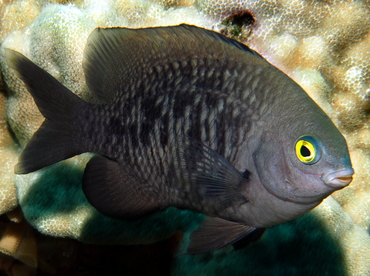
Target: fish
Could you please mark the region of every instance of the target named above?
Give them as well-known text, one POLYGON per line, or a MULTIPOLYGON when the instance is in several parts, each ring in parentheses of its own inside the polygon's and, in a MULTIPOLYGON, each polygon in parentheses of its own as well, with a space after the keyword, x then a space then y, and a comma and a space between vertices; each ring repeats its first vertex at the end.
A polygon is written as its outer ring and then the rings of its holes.
POLYGON ((186 253, 193 254, 216 250, 235 243, 268 227, 292 220, 308 212, 334 191, 344 188, 351 182, 354 173, 345 139, 330 119, 297 83, 247 46, 214 31, 190 25, 183 24, 175 26, 132 29, 120 27, 110 28, 96 28, 89 36, 84 53, 83 65, 87 86, 94 96, 95 102, 87 102, 74 94, 51 75, 20 53, 9 49, 4 50, 7 63, 23 81, 45 119, 23 150, 15 167, 15 174, 30 173, 85 152, 96 153, 86 165, 82 181, 82 189, 91 205, 106 216, 123 219, 138 219, 173 206, 206 215, 199 228, 192 232, 186 253))

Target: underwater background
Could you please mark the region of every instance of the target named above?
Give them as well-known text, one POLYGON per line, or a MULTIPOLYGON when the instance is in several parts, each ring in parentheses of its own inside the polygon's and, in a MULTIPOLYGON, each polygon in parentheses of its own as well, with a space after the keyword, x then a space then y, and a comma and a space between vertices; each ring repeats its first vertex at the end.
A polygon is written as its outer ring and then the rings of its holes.
POLYGON ((370 128, 370 1, 282 1, 212 0, 50 1, 0 0, 0 70, 0 213, 0 267, 4 275, 271 275, 370 275, 370 128), (230 247, 213 252, 197 255, 175 255, 187 244, 189 233, 198 227, 204 215, 170 208, 139 221, 122 221, 103 216, 88 203, 81 189, 81 179, 84 167, 91 155, 85 154, 28 175, 14 175, 13 169, 21 150, 44 119, 23 84, 10 70, 3 58, 3 48, 10 48, 21 52, 50 73, 77 95, 87 100, 92 99, 85 83, 82 67, 82 57, 87 38, 94 28, 115 26, 138 27, 171 25, 187 23, 215 30, 244 43, 258 52, 274 65, 298 82, 335 123, 346 138, 356 174, 350 186, 335 193, 309 213, 293 221, 267 229, 261 239, 238 251, 230 247))

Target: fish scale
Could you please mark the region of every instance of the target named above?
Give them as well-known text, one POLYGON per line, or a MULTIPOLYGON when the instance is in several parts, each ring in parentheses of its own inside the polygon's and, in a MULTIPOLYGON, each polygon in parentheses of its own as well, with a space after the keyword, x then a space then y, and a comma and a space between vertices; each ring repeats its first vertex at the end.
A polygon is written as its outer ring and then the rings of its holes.
POLYGON ((119 28, 95 29, 90 36, 85 50, 83 66, 87 85, 100 104, 87 103, 75 95, 50 75, 19 53, 9 50, 5 51, 9 66, 16 70, 32 95, 45 120, 23 151, 15 168, 15 173, 29 173, 84 152, 97 153, 87 164, 83 175, 82 188, 89 202, 104 215, 126 219, 139 219, 171 206, 203 213, 207 216, 200 227, 192 233, 187 253, 197 253, 218 249, 235 242, 264 228, 291 220, 309 211, 334 191, 346 187, 351 181, 353 173, 345 139, 326 115, 295 82, 246 46, 212 31, 188 25, 138 29, 119 28))
MULTIPOLYGON (((137 95, 131 92, 135 99, 126 98, 125 101, 129 103, 124 105, 124 110, 130 114, 130 116, 117 115, 116 117, 121 118, 126 120, 121 128, 119 128, 120 132, 113 135, 123 137, 122 144, 129 144, 133 150, 128 151, 128 156, 125 156, 125 162, 130 164, 130 170, 136 171, 139 175, 143 175, 143 168, 149 165, 150 171, 156 171, 157 168, 152 165, 156 164, 162 164, 161 159, 159 155, 145 156, 146 148, 150 148, 151 145, 147 145, 144 141, 150 141, 141 139, 139 137, 151 137, 152 144, 161 145, 160 141, 155 141, 155 138, 159 135, 155 135, 156 129, 154 128, 148 129, 142 128, 142 123, 133 129, 132 125, 139 121, 145 112, 151 114, 147 105, 144 109, 140 109, 143 97, 137 95), (143 156, 144 164, 140 159, 138 163, 137 156, 143 156), (131 126, 130 129, 126 126, 131 126)), ((201 100, 206 96, 219 95, 222 93, 206 93, 199 90, 190 92, 184 91, 174 92, 169 86, 167 94, 160 93, 163 98, 162 102, 158 103, 159 109, 164 110, 164 114, 168 114, 165 110, 171 110, 170 115, 175 113, 176 96, 181 100, 181 94, 186 93, 188 98, 193 100, 188 103, 183 109, 189 108, 188 114, 185 114, 176 120, 171 120, 172 124, 168 125, 160 124, 167 122, 155 116, 149 116, 146 125, 157 126, 161 129, 171 130, 183 125, 189 127, 185 128, 181 128, 181 133, 193 134, 197 130, 192 130, 202 125, 202 118, 199 116, 195 117, 189 116, 192 114, 200 114, 199 109, 203 107, 212 109, 214 114, 220 113, 221 116, 217 117, 228 121, 227 116, 222 116, 224 110, 215 110, 215 106, 212 108, 201 100)), ((101 126, 95 126, 95 130, 107 129, 106 133, 100 134, 90 134, 94 137, 100 137, 105 140, 97 142, 98 145, 110 145, 108 152, 101 151, 100 148, 92 148, 88 151, 97 152, 116 160, 121 160, 120 152, 116 151, 117 156, 113 153, 111 149, 121 147, 113 143, 112 138, 112 128, 101 126)), ((212 119, 216 121, 211 132, 219 135, 218 139, 212 137, 208 140, 219 140, 224 142, 220 143, 218 151, 222 153, 227 151, 228 147, 232 142, 225 137, 222 133, 227 133, 226 123, 217 122, 216 116, 212 119), (218 125, 218 129, 214 128, 218 125)), ((109 109, 116 112, 121 109, 116 108, 122 103, 116 101, 109 109)), ((232 109, 229 105, 234 103, 231 101, 223 104, 223 109, 232 109)), ((174 133, 167 131, 166 135, 171 139, 174 133)), ((151 91, 150 95, 156 98, 155 91, 151 91)), ((161 183, 156 178, 151 183, 161 183)), ((95 113, 100 114, 99 109, 95 113)), ((110 124, 108 119, 106 125, 110 124)), ((102 108, 107 109, 104 105, 102 108)), ((241 132, 243 128, 239 128, 241 132)), ((111 119, 107 116, 105 117, 111 119)))

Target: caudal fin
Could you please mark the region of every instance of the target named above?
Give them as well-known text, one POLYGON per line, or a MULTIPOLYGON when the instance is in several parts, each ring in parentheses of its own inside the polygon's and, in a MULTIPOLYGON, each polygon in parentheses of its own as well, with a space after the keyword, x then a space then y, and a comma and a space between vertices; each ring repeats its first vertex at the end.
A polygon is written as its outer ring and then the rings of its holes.
POLYGON ((71 92, 59 82, 55 78, 21 54, 9 49, 5 49, 5 55, 8 65, 17 72, 18 76, 22 79, 29 91, 32 95, 40 111, 45 118, 44 122, 36 132, 26 146, 19 158, 19 162, 15 167, 15 173, 20 174, 24 174, 32 172, 60 161, 81 153, 74 142, 78 139, 71 139, 73 135, 77 135, 74 125, 77 118, 77 114, 87 103, 71 92))

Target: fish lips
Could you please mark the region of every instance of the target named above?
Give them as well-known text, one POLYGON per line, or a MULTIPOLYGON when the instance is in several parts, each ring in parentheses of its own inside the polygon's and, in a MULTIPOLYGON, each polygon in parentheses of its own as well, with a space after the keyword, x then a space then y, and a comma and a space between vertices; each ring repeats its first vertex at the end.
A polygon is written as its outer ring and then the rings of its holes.
POLYGON ((338 189, 344 188, 345 186, 349 185, 353 178, 354 171, 353 168, 344 168, 339 170, 338 170, 324 174, 321 177, 322 181, 328 186, 332 188, 337 190, 338 189))
POLYGON ((305 187, 301 187, 294 182, 289 180, 286 177, 284 182, 280 182, 280 187, 285 187, 285 193, 280 193, 271 188, 267 185, 263 184, 268 191, 275 196, 285 201, 289 201, 294 203, 303 204, 311 204, 315 202, 319 202, 329 195, 333 192, 337 190, 341 189, 347 186, 352 180, 352 176, 354 173, 354 169, 346 167, 335 171, 331 170, 328 172, 321 175, 314 174, 305 172, 306 179, 301 183, 306 183, 305 187))
POLYGON ((310 195, 303 195, 299 189, 295 190, 295 189, 292 190, 290 195, 289 200, 296 203, 310 203, 315 200, 319 199, 321 200, 329 195, 333 192, 341 189, 349 185, 353 178, 354 170, 351 168, 345 167, 347 168, 342 168, 334 171, 330 171, 320 176, 322 182, 325 186, 318 190, 314 194, 314 192, 310 195), (324 187, 326 186, 328 188, 324 189, 324 187))

